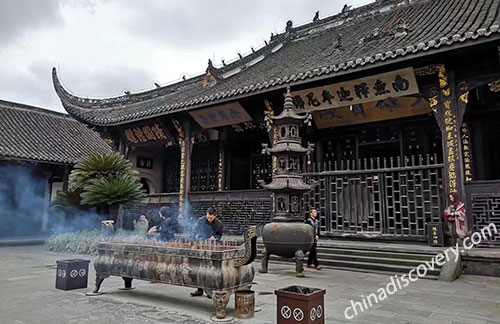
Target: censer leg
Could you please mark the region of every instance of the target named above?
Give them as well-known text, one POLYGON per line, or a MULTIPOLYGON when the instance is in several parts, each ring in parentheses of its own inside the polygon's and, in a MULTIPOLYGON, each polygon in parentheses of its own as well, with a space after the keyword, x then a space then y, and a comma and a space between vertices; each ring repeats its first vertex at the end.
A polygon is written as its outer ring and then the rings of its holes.
POLYGON ((225 291, 213 291, 212 299, 215 306, 216 316, 217 319, 224 319, 226 316, 226 307, 229 301, 231 295, 229 292, 225 291))
POLYGON ((132 286, 132 282, 133 278, 122 277, 122 278, 124 281, 124 288, 120 288, 120 290, 130 290, 135 289, 132 286))
POLYGON ((104 279, 108 278, 109 277, 108 275, 104 275, 96 274, 95 286, 94 290, 90 293, 86 293, 87 296, 89 296, 99 295, 104 294, 99 292, 100 287, 104 279))
POLYGON ((304 252, 301 250, 299 250, 295 252, 296 271, 297 272, 296 276, 299 277, 305 277, 304 272, 303 264, 304 256, 304 252))
POLYGON ((268 249, 264 249, 262 253, 261 268, 259 271, 261 273, 267 273, 268 271, 268 265, 269 259, 271 254, 266 250, 268 249))

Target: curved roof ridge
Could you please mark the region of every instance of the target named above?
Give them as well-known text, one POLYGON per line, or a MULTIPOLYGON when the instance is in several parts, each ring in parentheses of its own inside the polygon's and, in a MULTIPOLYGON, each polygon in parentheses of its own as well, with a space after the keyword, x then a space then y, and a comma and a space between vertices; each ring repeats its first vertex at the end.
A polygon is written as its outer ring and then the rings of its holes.
POLYGON ((0 99, 0 108, 13 109, 20 110, 24 110, 35 113, 49 115, 53 117, 62 118, 77 122, 69 115, 70 114, 55 111, 44 108, 39 107, 20 103, 4 100, 0 99))

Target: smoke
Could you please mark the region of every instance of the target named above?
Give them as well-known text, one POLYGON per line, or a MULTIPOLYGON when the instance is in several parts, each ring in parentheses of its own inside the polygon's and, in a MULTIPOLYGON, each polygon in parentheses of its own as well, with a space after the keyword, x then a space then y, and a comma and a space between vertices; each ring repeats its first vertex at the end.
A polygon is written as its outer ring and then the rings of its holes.
POLYGON ((95 208, 88 210, 81 210, 76 208, 61 210, 53 207, 49 209, 49 232, 52 234, 56 234, 81 231, 84 230, 100 229, 101 221, 105 219, 102 215, 98 214, 95 208))
POLYGON ((10 165, 0 166, 0 237, 7 236, 11 236, 32 235, 37 234, 41 231, 42 225, 45 197, 46 181, 43 176, 37 175, 34 167, 30 166, 10 165))
POLYGON ((41 234, 70 232, 74 231, 99 228, 102 217, 95 210, 85 211, 81 211, 76 208, 68 213, 52 208, 48 209, 46 232, 42 232, 44 214, 49 205, 49 196, 46 191, 50 189, 45 175, 40 168, 33 165, 24 164, 22 165, 0 165, 0 237, 15 236, 24 236, 41 234))

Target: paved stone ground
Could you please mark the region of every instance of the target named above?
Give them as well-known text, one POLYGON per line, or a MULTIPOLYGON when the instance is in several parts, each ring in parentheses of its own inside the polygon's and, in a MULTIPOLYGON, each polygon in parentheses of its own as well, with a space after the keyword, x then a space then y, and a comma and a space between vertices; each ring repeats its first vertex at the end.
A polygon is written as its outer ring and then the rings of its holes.
MULTIPOLYGON (((92 263, 88 289, 65 291, 55 290, 55 261, 77 257, 90 258, 85 256, 48 252, 41 246, 18 246, 14 247, 0 247, 0 323, 10 324, 37 323, 114 323, 127 324, 131 323, 160 324, 180 323, 191 324, 211 323, 210 318, 213 314, 212 301, 204 297, 189 297, 191 289, 161 284, 153 284, 142 281, 134 281, 135 290, 129 291, 117 290, 124 284, 121 279, 112 277, 105 280, 101 288, 106 294, 94 297, 85 297, 84 292, 91 290, 94 276, 92 263)), ((389 282, 389 276, 323 269, 319 271, 311 269, 306 270, 307 278, 296 279, 291 265, 279 264, 270 264, 270 274, 257 274, 255 280, 258 284, 252 288, 257 292, 256 303, 262 310, 251 320, 234 320, 234 324, 268 324, 276 322, 276 297, 273 290, 293 284, 327 288, 325 299, 326 323, 420 323, 452 324, 466 323, 491 324, 500 322, 500 278, 464 276, 452 283, 429 280, 419 280, 381 302, 351 321, 344 319, 344 309, 350 305, 350 300, 361 301, 361 295, 366 296, 389 282)), ((234 315, 234 298, 228 306, 228 315, 234 315)))

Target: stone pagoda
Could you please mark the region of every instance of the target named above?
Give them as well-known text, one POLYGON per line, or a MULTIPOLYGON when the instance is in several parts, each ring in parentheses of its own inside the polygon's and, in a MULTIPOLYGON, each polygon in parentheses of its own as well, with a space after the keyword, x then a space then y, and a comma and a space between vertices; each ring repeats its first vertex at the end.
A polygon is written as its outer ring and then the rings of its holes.
POLYGON ((308 251, 312 245, 314 237, 312 227, 304 223, 303 194, 310 190, 312 186, 304 182, 303 174, 306 158, 313 151, 314 145, 310 143, 307 148, 303 147, 300 133, 302 124, 310 124, 312 116, 309 112, 303 116, 295 112, 292 98, 289 87, 285 96, 283 112, 277 116, 271 116, 267 112, 265 120, 275 136, 275 140, 272 147, 263 143, 263 153, 270 154, 276 159, 277 166, 271 183, 265 184, 261 182, 261 186, 273 193, 273 206, 272 223, 266 224, 263 229, 263 239, 266 249, 262 261, 262 268, 260 272, 267 273, 269 256, 273 254, 286 258, 295 258, 297 275, 303 277, 303 262, 304 252, 308 251))

